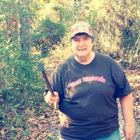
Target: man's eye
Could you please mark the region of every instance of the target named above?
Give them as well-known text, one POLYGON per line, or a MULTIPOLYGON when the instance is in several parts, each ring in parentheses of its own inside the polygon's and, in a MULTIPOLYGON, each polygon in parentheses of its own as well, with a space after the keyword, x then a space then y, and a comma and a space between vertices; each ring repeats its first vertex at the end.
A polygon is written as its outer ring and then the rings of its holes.
POLYGON ((88 40, 90 38, 86 37, 85 36, 84 40, 88 40))
POLYGON ((74 39, 75 42, 80 41, 78 39, 74 39))

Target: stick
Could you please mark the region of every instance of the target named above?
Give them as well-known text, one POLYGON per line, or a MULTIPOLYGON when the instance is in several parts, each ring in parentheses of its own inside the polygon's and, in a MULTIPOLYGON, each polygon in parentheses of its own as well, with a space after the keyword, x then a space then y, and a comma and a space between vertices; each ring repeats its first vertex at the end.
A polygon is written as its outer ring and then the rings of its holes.
MULTIPOLYGON (((52 95, 55 96, 55 95, 52 88, 47 76, 44 69, 44 64, 42 63, 38 63, 38 69, 41 71, 44 78, 47 86, 52 95)), ((54 107, 56 110, 57 106, 56 101, 54 104, 54 107)))

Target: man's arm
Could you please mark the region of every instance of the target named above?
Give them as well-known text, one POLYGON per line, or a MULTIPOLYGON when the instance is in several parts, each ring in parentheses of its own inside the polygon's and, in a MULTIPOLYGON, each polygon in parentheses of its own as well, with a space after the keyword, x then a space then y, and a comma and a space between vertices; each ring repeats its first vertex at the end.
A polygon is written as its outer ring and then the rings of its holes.
POLYGON ((124 120, 124 132, 126 139, 127 140, 131 140, 134 134, 135 128, 134 122, 133 111, 133 100, 132 93, 128 94, 128 95, 121 98, 120 97, 120 101, 122 112, 122 113, 124 120))

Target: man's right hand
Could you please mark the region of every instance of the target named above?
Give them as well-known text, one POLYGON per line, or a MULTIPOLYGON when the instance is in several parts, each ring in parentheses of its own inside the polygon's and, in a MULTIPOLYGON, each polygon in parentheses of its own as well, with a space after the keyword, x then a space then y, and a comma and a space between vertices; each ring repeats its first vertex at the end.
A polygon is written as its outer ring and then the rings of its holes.
POLYGON ((48 93, 45 95, 44 93, 44 99, 47 104, 51 106, 57 106, 60 100, 57 92, 56 93, 55 91, 53 96, 49 90, 48 93))

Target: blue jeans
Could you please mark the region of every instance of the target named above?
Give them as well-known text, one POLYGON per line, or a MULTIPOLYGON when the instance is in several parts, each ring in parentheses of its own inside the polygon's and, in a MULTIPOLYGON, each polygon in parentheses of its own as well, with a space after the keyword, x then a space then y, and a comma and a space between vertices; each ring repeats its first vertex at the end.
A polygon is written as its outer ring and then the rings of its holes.
MULTIPOLYGON (((102 136, 97 138, 89 139, 80 139, 83 140, 121 140, 120 133, 118 129, 117 131, 113 132, 113 133, 102 136)), ((58 140, 67 140, 65 139, 59 138, 61 139, 58 140)), ((79 140, 79 139, 78 138, 78 140, 79 140)))

